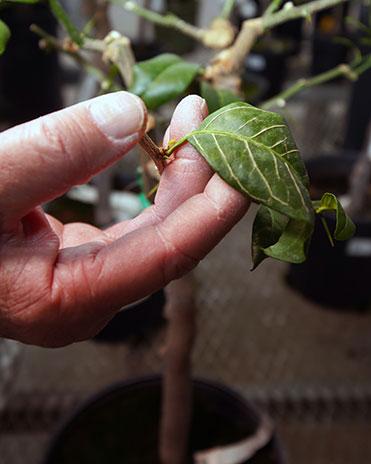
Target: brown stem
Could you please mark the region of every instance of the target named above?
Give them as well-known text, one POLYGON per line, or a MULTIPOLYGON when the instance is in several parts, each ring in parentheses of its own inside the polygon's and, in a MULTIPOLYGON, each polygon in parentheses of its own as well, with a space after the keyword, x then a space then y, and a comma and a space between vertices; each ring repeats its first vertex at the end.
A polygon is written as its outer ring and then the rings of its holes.
POLYGON ((142 148, 143 148, 153 161, 155 164, 160 174, 162 174, 163 171, 165 167, 164 157, 163 154, 161 150, 146 133, 142 139, 141 138, 140 144, 142 148))
POLYGON ((227 75, 239 71, 243 64, 246 56, 249 54, 257 39, 263 32, 262 23, 260 18, 258 18, 253 20, 245 21, 241 30, 232 46, 219 53, 215 58, 210 66, 206 70, 205 77, 212 80, 216 79, 221 75, 227 75))
POLYGON ((168 329, 165 359, 165 370, 163 382, 162 407, 162 413, 160 433, 160 459, 162 464, 183 464, 187 462, 189 436, 192 412, 191 356, 196 330, 196 308, 194 300, 194 281, 191 273, 181 279, 171 282, 166 289, 167 304, 165 309, 168 322, 168 329))

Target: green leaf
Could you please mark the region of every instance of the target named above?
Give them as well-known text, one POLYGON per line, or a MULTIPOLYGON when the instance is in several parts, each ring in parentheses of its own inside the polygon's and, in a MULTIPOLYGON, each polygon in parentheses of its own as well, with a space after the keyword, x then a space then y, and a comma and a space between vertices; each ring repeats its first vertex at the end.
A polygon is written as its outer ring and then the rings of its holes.
POLYGON ((278 114, 262 110, 243 102, 231 104, 208 116, 197 130, 187 135, 186 139, 201 153, 215 171, 219 173, 228 183, 238 190, 256 201, 293 219, 312 222, 313 216, 313 210, 307 189, 308 181, 305 169, 284 119, 278 114))
POLYGON ((197 149, 215 171, 234 188, 266 207, 258 213, 253 240, 253 258, 255 267, 261 262, 264 255, 295 263, 304 261, 314 222, 314 213, 308 191, 309 181, 304 165, 284 119, 278 114, 262 110, 241 102, 231 104, 217 111, 206 118, 199 129, 189 134, 171 148, 170 153, 187 139, 197 149))
POLYGON ((334 238, 340 241, 347 240, 353 236, 356 230, 355 226, 353 222, 345 212, 341 204, 334 194, 329 193, 325 193, 322 197, 320 201, 314 201, 313 204, 316 213, 319 214, 326 212, 335 212, 336 216, 336 225, 334 233, 334 238))
POLYGON ((61 23, 69 35, 72 41, 81 47, 83 44, 83 38, 80 32, 73 23, 59 1, 60 0, 49 0, 49 4, 52 11, 57 20, 61 23))
POLYGON ((186 62, 176 55, 170 54, 163 54, 155 58, 141 62, 134 66, 134 81, 129 90, 137 95, 141 96, 149 109, 154 109, 172 100, 185 92, 196 76, 199 70, 199 65, 186 62))
POLYGON ((263 250, 267 256, 287 262, 292 263, 299 264, 305 261, 307 256, 310 242, 313 232, 313 222, 312 224, 302 221, 296 221, 290 219, 280 238, 277 243, 263 250))
POLYGON ((264 259, 268 257, 264 250, 277 243, 286 228, 289 219, 284 215, 264 206, 260 206, 258 210, 254 221, 252 235, 252 251, 253 269, 255 269, 264 259))
POLYGON ((201 85, 201 96, 206 100, 210 113, 211 113, 229 104, 234 102, 241 101, 240 97, 230 91, 222 89, 218 89, 214 87, 207 82, 202 80, 201 85))
POLYGON ((137 63, 134 67, 133 71, 134 73, 133 83, 129 90, 139 96, 143 95, 143 94, 154 79, 169 67, 183 61, 180 57, 174 54, 163 54, 151 59, 137 63))
POLYGON ((11 35, 10 31, 7 25, 0 19, 0 54, 1 56, 4 52, 6 48, 7 43, 11 35))
POLYGON ((40 0, 7 0, 8 3, 17 3, 30 4, 34 4, 39 3, 40 0))

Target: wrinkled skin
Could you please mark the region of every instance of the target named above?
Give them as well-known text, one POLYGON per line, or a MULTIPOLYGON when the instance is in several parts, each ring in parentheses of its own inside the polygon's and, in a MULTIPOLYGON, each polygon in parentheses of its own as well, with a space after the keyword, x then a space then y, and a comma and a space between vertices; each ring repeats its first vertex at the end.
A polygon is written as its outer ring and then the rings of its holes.
MULTIPOLYGON (((124 91, 92 100, 11 129, 0 134, 0 336, 42 346, 57 347, 92 337, 110 320, 121 307, 153 292, 192 269, 225 235, 247 210, 249 202, 214 174, 193 148, 187 144, 177 151, 176 158, 164 171, 154 205, 133 220, 123 222, 105 230, 100 230, 88 224, 77 223, 65 225, 44 213, 39 205, 64 193, 73 185, 84 183, 94 175, 119 159, 137 143, 143 135, 147 117, 146 110, 139 99, 124 91)), ((176 109, 165 138, 177 139, 197 127, 208 113, 204 100, 194 95, 183 100, 176 109)))

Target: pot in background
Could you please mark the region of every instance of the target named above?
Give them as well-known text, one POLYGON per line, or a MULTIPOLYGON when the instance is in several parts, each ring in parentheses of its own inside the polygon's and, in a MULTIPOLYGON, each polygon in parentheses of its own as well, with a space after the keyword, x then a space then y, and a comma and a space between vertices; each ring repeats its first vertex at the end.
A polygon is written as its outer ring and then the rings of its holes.
POLYGON ((46 4, 37 4, 35 5, 10 5, 1 12, 1 18, 13 32, 5 52, 0 61, 0 106, 1 120, 11 125, 22 123, 62 108, 62 98, 61 89, 62 79, 57 52, 47 52, 39 47, 40 38, 34 33, 30 31, 30 25, 34 23, 52 35, 56 35, 57 29, 57 22, 46 4))
MULTIPOLYGON (((315 229, 309 251, 307 261, 298 265, 291 264, 287 276, 287 281, 289 285, 310 300, 323 305, 337 308, 359 310, 365 310, 371 307, 371 289, 369 284, 371 267, 371 221, 368 217, 355 222, 356 230, 354 237, 347 241, 335 241, 335 247, 331 247, 329 240, 320 221, 317 218, 315 229)), ((313 196, 316 200, 326 191, 342 195, 348 191, 348 177, 357 158, 350 156, 328 156, 315 159, 306 164, 313 189, 313 196)), ((328 216, 327 221, 331 231, 335 228, 335 220, 333 216, 328 216)))
MULTIPOLYGON (((81 464, 153 464, 160 463, 157 456, 161 399, 161 377, 155 377, 121 384, 102 392, 79 409, 57 434, 47 454, 44 464, 70 464, 75 462, 81 464)), ((243 398, 224 386, 207 381, 193 380, 194 404, 188 463, 192 462, 192 455, 197 451, 237 443, 255 434, 262 423, 262 416, 243 398)), ((260 449, 247 461, 237 461, 241 463, 258 464, 284 464, 282 452, 276 436, 271 430, 265 445, 260 449)))

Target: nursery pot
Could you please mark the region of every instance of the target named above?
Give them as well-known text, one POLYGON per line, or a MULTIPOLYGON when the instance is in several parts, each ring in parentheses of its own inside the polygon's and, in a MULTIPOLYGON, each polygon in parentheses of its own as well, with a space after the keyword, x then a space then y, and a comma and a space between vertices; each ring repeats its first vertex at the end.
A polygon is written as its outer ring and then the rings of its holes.
MULTIPOLYGON (((367 218, 355 222, 356 230, 354 237, 347 241, 336 241, 332 248, 320 220, 317 220, 308 255, 307 261, 299 265, 290 265, 287 280, 290 285, 309 299, 317 303, 336 308, 367 310, 371 304, 371 291, 369 283, 369 275, 371 267, 371 220, 367 218)), ((307 166, 312 185, 317 193, 326 191, 333 192, 339 195, 346 193, 348 189, 348 177, 355 161, 355 157, 347 156, 329 156, 312 160, 307 166)), ((326 219, 331 231, 336 227, 334 217, 329 215, 326 219)))
MULTIPOLYGON (((68 464, 72 463, 87 464, 158 464, 158 444, 161 398, 161 377, 154 377, 118 385, 98 395, 80 408, 64 426, 54 440, 47 454, 44 464, 68 464)), ((193 383, 193 417, 190 438, 188 463, 192 463, 194 454, 201 451, 238 443, 255 436, 263 421, 262 416, 241 397, 224 386, 196 379, 193 383)), ((280 447, 271 429, 269 435, 264 445, 253 453, 249 460, 239 460, 234 462, 257 464, 283 464, 280 447)))
POLYGON ((5 52, 0 61, 0 105, 1 119, 10 124, 18 124, 62 108, 61 81, 61 74, 57 52, 47 52, 39 47, 39 37, 34 33, 30 31, 30 25, 35 23, 50 34, 55 35, 57 30, 57 23, 46 4, 39 4, 35 5, 10 5, 1 12, 1 18, 13 32, 5 52))
POLYGON ((163 316, 163 310, 165 303, 165 293, 163 289, 145 298, 124 308, 119 312, 115 316, 105 327, 101 332, 94 337, 94 340, 100 342, 108 342, 113 343, 118 342, 131 341, 140 342, 147 339, 151 332, 155 330, 163 324, 165 320, 163 316))

